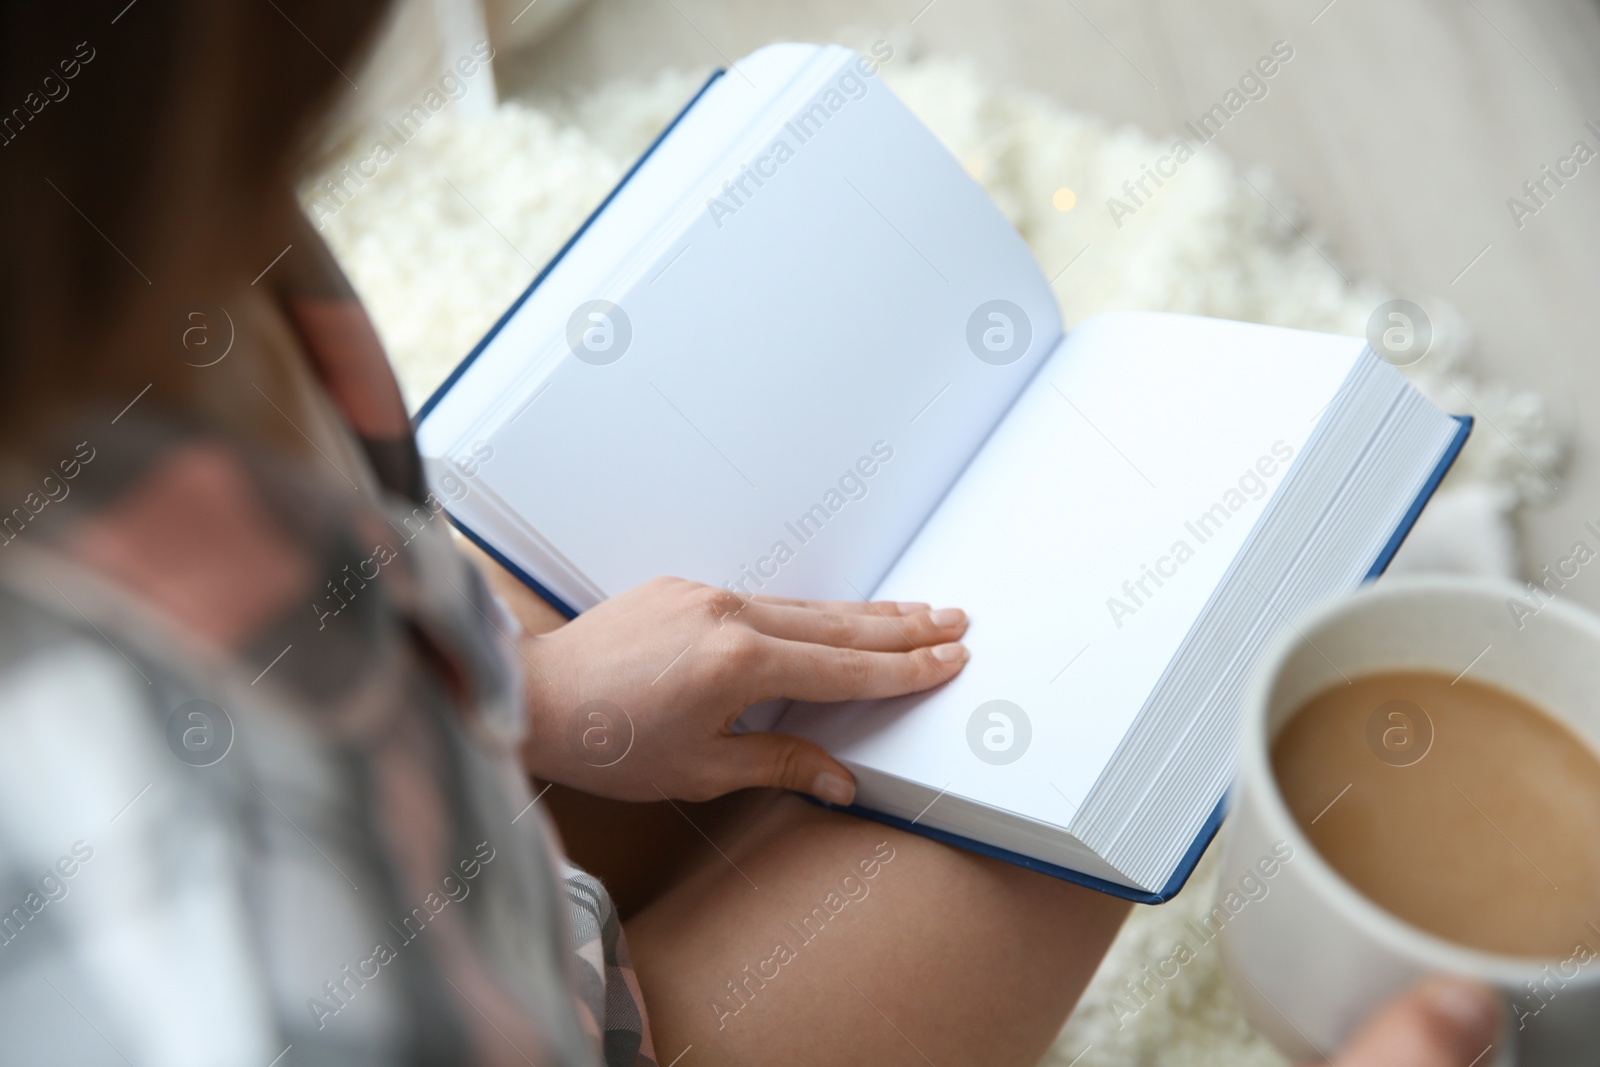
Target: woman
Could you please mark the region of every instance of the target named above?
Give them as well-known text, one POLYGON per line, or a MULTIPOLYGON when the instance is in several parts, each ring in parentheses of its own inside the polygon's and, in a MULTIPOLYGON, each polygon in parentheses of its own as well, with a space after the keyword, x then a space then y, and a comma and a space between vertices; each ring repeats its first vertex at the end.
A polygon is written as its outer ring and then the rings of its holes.
MULTIPOLYGON (((0 841, 0 1030, 15 1061, 168 1063, 1031 1063, 1046 1049, 1126 912, 1116 900, 814 806, 781 789, 845 803, 854 789, 847 770, 806 742, 726 732, 745 705, 777 696, 828 700, 919 691, 962 669, 964 615, 923 605, 751 601, 671 578, 620 595, 566 626, 493 564, 458 550, 426 496, 401 399, 366 316, 290 194, 371 36, 383 2, 116 0, 103 5, 6 4, 0 158, 5 238, 0 493, 0 841), (627 708, 634 734, 625 759, 595 759, 584 739, 595 700, 627 708), (550 811, 593 875, 569 864, 557 846, 550 811)), ((1431 987, 1387 1014, 1348 1063, 1466 1064, 1494 1024, 1494 1004, 1475 989, 1431 987)))

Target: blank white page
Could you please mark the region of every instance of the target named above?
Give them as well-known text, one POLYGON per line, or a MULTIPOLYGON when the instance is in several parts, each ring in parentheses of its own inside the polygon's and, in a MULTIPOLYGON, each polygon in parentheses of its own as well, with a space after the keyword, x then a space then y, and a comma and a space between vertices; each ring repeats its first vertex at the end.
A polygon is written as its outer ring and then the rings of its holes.
POLYGON ((552 348, 549 342, 560 333, 573 306, 591 298, 624 258, 669 217, 694 186, 703 180, 705 163, 726 150, 760 120, 773 100, 792 90, 824 56, 815 45, 785 44, 763 48, 739 64, 740 74, 726 73, 709 85, 682 118, 509 319, 416 430, 423 455, 440 458, 458 447, 478 422, 494 414, 515 389, 545 371, 552 348))
POLYGON ((876 584, 1054 345, 1061 328, 1050 288, 1021 239, 977 184, 877 77, 859 77, 852 54, 834 49, 838 65, 816 97, 835 105, 803 141, 775 114, 767 145, 783 139, 793 151, 728 215, 703 210, 653 267, 624 291, 589 294, 621 305, 631 323, 632 343, 618 361, 597 366, 568 355, 556 364, 539 399, 490 438, 496 458, 483 466, 480 482, 608 596, 665 572, 724 586, 758 572, 745 591, 854 599, 876 584), (1026 354, 1006 366, 981 361, 968 345, 968 321, 981 303, 1009 299, 1030 318, 1033 337, 1026 354))
POLYGON ((1177 315, 1114 313, 1090 318, 1064 340, 876 591, 877 597, 963 607, 969 612, 971 661, 958 679, 926 695, 876 703, 792 707, 779 728, 817 741, 847 764, 876 770, 1066 828, 1285 476, 1284 456, 1297 456, 1362 351, 1363 340, 1177 315), (979 705, 998 698, 1021 706, 1031 725, 1032 739, 1023 757, 1005 766, 983 763, 967 746, 968 721, 979 705), (1159 587, 1148 577, 1138 604, 1121 588, 1157 566, 1170 573, 1159 587), (1135 610, 1114 614, 1107 602, 1116 596, 1135 610), (1203 527, 1192 526, 1215 505, 1224 508, 1203 527))

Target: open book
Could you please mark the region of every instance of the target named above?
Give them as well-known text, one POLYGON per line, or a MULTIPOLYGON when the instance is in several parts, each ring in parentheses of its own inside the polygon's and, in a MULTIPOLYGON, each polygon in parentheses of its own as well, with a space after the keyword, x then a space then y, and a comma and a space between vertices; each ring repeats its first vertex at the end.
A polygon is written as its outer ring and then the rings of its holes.
POLYGON ((750 594, 927 601, 968 610, 971 662, 956 680, 924 695, 867 704, 766 709, 760 725, 814 738, 856 772, 859 813, 1137 900, 1160 901, 1178 890, 1221 819, 1243 681, 1259 649, 1298 611, 1381 571, 1463 443, 1470 424, 1439 412, 1359 339, 1168 314, 1109 313, 1065 331, 1048 281, 1018 235, 975 182, 875 76, 874 64, 840 48, 778 44, 714 77, 419 414, 418 435, 431 482, 458 526, 569 616, 655 575, 675 574, 750 594))

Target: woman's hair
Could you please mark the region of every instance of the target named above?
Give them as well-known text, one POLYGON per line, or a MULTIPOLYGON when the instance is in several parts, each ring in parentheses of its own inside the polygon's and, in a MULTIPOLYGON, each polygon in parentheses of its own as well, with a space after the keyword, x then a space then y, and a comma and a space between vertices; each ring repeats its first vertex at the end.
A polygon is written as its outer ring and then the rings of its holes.
POLYGON ((11 444, 65 403, 127 397, 166 368, 183 366, 173 345, 185 310, 268 264, 293 204, 292 183, 326 137, 325 118, 340 95, 353 93, 361 57, 389 0, 0 0, 0 299, 0 433, 11 444))

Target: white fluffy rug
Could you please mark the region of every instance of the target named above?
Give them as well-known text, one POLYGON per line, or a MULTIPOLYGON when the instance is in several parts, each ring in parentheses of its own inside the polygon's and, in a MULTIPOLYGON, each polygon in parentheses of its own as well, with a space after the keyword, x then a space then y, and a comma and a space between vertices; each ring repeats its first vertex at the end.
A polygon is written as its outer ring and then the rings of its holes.
MULTIPOLYGON (((1144 207, 1116 228, 1105 202, 1171 143, 1059 107, 1041 95, 992 85, 963 64, 900 55, 882 69, 887 81, 984 185, 1026 239, 1054 285, 1068 324, 1112 307, 1178 311, 1362 335, 1371 311, 1391 295, 1408 295, 1428 309, 1437 333, 1432 351, 1406 373, 1443 408, 1481 417, 1461 460, 1395 566, 1509 573, 1516 557, 1508 516, 1549 489, 1534 469, 1558 470, 1564 450, 1538 397, 1481 380, 1471 373, 1471 339, 1455 310, 1417 294, 1388 294, 1376 281, 1346 278, 1317 250, 1327 245, 1267 173, 1242 176, 1214 144, 1201 151, 1144 207)), ((413 406, 421 402, 487 329, 705 78, 702 71, 613 86, 574 99, 508 102, 487 119, 457 120, 444 110, 358 189, 349 181, 341 204, 308 186, 305 201, 372 313, 413 406)), ((1207 910, 1214 885, 1214 848, 1183 893, 1163 908, 1137 908, 1046 1062, 1057 1067, 1150 1064, 1279 1064, 1284 1061, 1242 1021, 1210 948, 1151 1004, 1121 1026, 1108 1005, 1123 980, 1148 962, 1167 956, 1183 922, 1207 910)))

